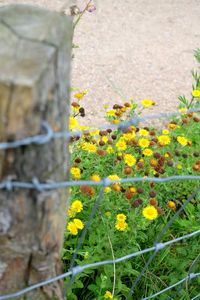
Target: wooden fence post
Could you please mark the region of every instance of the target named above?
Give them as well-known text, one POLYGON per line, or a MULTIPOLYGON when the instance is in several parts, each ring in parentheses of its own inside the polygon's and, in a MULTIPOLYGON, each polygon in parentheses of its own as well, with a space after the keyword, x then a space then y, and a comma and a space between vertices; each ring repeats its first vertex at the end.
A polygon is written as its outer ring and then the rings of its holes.
MULTIPOLYGON (((19 139, 41 133, 41 124, 43 120, 47 121, 54 130, 67 130, 69 107, 69 83, 72 36, 72 28, 71 19, 61 14, 30 6, 22 5, 12 5, 0 8, 0 142, 19 139)), ((11 191, 0 191, 0 295, 16 291, 32 284, 59 274, 62 270, 60 255, 62 246, 65 223, 65 214, 67 203, 67 189, 42 192, 34 190, 15 189, 11 191)), ((67 180, 68 165, 69 159, 66 141, 62 140, 53 140, 43 145, 32 145, 20 147, 16 149, 0 150, 0 181, 8 179, 29 182, 35 177, 42 182, 67 180)), ((36 290, 21 298, 32 300, 63 299, 62 283, 57 282, 36 290)))

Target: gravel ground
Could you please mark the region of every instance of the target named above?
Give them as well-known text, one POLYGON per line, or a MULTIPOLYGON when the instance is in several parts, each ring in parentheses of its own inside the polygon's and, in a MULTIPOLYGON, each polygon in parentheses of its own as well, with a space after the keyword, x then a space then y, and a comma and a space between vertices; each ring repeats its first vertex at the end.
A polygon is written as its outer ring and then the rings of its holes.
MULTIPOLYGON (((79 48, 75 49, 72 70, 72 86, 82 89, 88 89, 88 94, 84 100, 87 116, 83 123, 101 125, 104 121, 103 105, 108 103, 110 107, 115 103, 122 103, 131 98, 138 102, 145 98, 154 100, 157 104, 151 111, 158 112, 173 111, 178 103, 177 96, 181 94, 190 95, 192 81, 191 70, 197 67, 193 54, 195 49, 200 47, 200 0, 161 0, 157 1, 139 0, 96 0, 97 12, 85 14, 75 32, 74 43, 79 45, 79 48)), ((26 3, 44 6, 58 11, 64 3, 60 0, 22 1, 0 0, 1 4, 14 3, 26 3)))

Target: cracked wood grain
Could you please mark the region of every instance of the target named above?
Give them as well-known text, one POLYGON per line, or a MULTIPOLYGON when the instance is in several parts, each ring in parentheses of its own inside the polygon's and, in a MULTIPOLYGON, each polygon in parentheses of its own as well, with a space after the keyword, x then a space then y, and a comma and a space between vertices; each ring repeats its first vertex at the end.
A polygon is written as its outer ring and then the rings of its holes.
MULTIPOLYGON (((12 5, 0 10, 0 66, 0 141, 9 141, 41 133, 40 123, 45 119, 54 128, 61 130, 66 130, 69 110, 69 91, 72 27, 69 20, 57 13, 53 13, 39 8, 12 5)), ((0 295, 16 291, 29 285, 59 274, 63 270, 60 259, 65 221, 65 213, 68 197, 67 190, 46 192, 16 190, 11 192, 0 191, 0 295)), ((66 180, 68 171, 66 167, 69 161, 67 146, 63 140, 57 140, 41 146, 31 145, 5 151, 0 151, 0 176, 1 180, 8 178, 21 181, 29 181, 36 177, 43 182, 50 180, 60 181, 66 180)), ((59 299, 63 299, 62 283, 59 282, 32 292, 18 299, 50 300, 54 295, 59 299)))

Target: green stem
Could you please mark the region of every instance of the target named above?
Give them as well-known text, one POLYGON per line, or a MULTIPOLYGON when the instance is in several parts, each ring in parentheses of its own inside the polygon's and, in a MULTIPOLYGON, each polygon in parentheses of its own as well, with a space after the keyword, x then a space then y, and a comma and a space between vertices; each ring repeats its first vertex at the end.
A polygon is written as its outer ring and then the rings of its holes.
POLYGON ((79 15, 77 19, 73 25, 73 30, 75 30, 75 28, 81 19, 84 14, 88 8, 88 7, 92 1, 93 0, 89 0, 89 1, 86 5, 84 9, 79 15))
MULTIPOLYGON (((113 299, 114 297, 116 282, 116 265, 117 264, 113 263, 113 278, 114 276, 113 281, 112 296, 113 299)), ((113 262, 115 259, 112 243, 110 237, 110 236, 111 235, 107 234, 108 240, 109 242, 112 255, 113 262)), ((107 230, 109 230, 108 225, 107 227, 107 223, 106 225, 103 217, 101 213, 101 217, 104 224, 107 228, 107 230)))
POLYGON ((188 110, 190 108, 194 100, 194 98, 193 96, 189 104, 188 105, 188 110))

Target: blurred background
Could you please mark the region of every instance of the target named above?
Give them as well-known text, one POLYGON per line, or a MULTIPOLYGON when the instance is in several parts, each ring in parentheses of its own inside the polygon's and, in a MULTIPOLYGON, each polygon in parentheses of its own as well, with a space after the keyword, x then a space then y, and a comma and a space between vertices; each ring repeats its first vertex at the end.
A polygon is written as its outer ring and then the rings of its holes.
MULTIPOLYGON (((78 47, 73 50, 72 79, 72 87, 82 90, 87 89, 88 93, 82 103, 86 110, 86 117, 82 123, 100 125, 104 121, 105 103, 111 108, 114 103, 123 103, 131 98, 138 102, 145 98, 153 100, 158 104, 150 110, 158 112, 175 110, 178 103, 177 96, 184 94, 190 97, 192 82, 191 70, 197 66, 194 57, 194 50, 200 47, 200 2, 196 0, 161 0, 157 1, 141 0, 120 0, 116 1, 110 0, 93 0, 98 9, 92 13, 86 12, 75 30, 74 43, 78 47)), ((1 5, 13 3, 22 3, 40 5, 53 10, 60 10, 63 5, 69 6, 75 3, 82 9, 87 2, 86 0, 73 1, 49 0, 14 0, 0 0, 1 5)))

